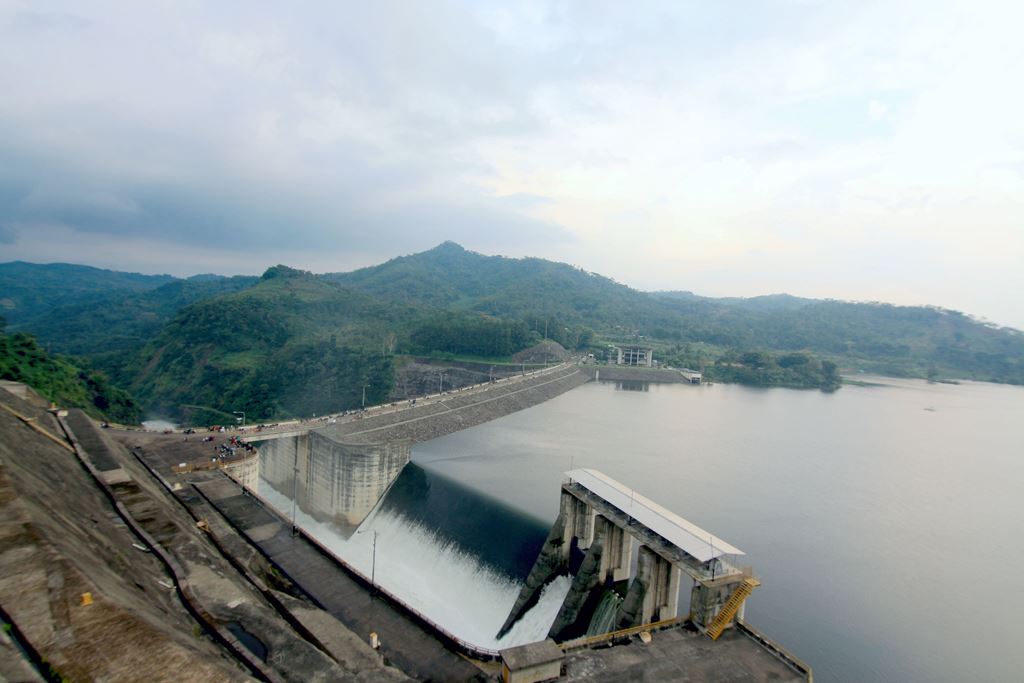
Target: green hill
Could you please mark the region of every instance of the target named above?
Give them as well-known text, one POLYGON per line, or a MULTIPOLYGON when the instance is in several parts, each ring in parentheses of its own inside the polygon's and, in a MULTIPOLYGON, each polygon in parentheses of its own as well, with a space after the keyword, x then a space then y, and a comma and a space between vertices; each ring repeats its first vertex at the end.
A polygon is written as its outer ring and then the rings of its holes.
POLYGON ((570 348, 578 348, 598 339, 614 342, 640 341, 655 346, 661 359, 683 365, 711 365, 728 351, 810 352, 839 363, 844 368, 899 376, 963 378, 1024 384, 1024 335, 1020 331, 983 324, 962 313, 938 308, 806 299, 783 294, 747 298, 707 298, 687 292, 645 293, 569 265, 532 258, 517 259, 477 254, 448 241, 434 249, 345 274, 330 274, 323 277, 347 284, 388 301, 419 301, 458 311, 470 311, 523 321, 534 334, 546 336, 570 348))
MULTIPOLYGON (((1024 332, 983 323, 957 311, 930 307, 804 299, 782 295, 749 299, 705 300, 718 307, 721 314, 693 332, 680 334, 681 341, 714 341, 733 348, 768 349, 783 351, 809 350, 837 361, 845 368, 893 376, 973 379, 994 382, 1024 384, 1024 332)), ((692 295, 680 297, 675 293, 659 293, 659 297, 676 305, 693 305, 692 295)))
POLYGON ((351 272, 316 275, 283 266, 272 267, 260 278, 205 276, 179 280, 65 266, 0 265, 0 278, 19 272, 14 330, 29 330, 54 349, 79 354, 133 392, 148 409, 178 414, 191 412, 197 421, 222 421, 238 409, 256 420, 358 407, 365 385, 369 402, 385 401, 392 386, 395 354, 438 355, 502 359, 546 337, 569 348, 603 357, 608 343, 642 343, 653 347, 663 365, 698 367, 716 379, 756 384, 835 388, 838 367, 898 376, 974 379, 1024 384, 1024 333, 981 323, 962 313, 937 308, 805 299, 787 295, 718 299, 682 292, 645 293, 570 265, 533 258, 518 259, 476 254, 448 241, 430 250, 351 272), (68 287, 57 287, 54 273, 67 272, 68 287), (29 271, 45 275, 35 289, 29 271))
POLYGON ((0 332, 0 378, 22 382, 32 387, 42 395, 62 407, 74 407, 81 408, 94 417, 129 424, 138 423, 141 417, 141 407, 125 392, 115 387, 100 373, 80 367, 67 358, 47 354, 30 335, 16 333, 9 336, 0 332))
POLYGON ((12 329, 25 320, 38 317, 59 306, 88 305, 95 297, 104 296, 116 291, 129 292, 143 292, 171 282, 176 278, 168 275, 147 275, 114 271, 73 264, 38 264, 17 261, 0 264, 0 314, 5 317, 12 329))
POLYGON ((13 330, 27 329, 48 344, 49 348, 62 353, 91 356, 96 363, 103 366, 116 364, 125 351, 135 351, 155 336, 171 319, 178 310, 192 303, 218 295, 235 292, 250 287, 258 281, 257 277, 200 276, 183 280, 174 280, 156 287, 139 291, 125 288, 116 288, 94 294, 77 301, 44 305, 40 312, 24 316, 19 324, 10 326, 13 330))
POLYGON ((326 274, 324 278, 351 286, 387 301, 412 301, 453 311, 480 313, 498 318, 523 320, 533 332, 555 340, 570 348, 575 348, 590 338, 594 329, 627 331, 677 323, 678 314, 650 295, 617 283, 606 277, 564 264, 536 258, 519 259, 484 255, 469 251, 452 242, 446 242, 431 250, 391 260, 383 264, 346 273, 326 274))
POLYGON ((380 304, 367 295, 301 271, 279 266, 269 269, 255 285, 242 291, 210 297, 182 308, 151 342, 138 352, 133 362, 120 370, 117 378, 143 399, 149 408, 179 415, 185 405, 195 421, 222 421, 235 410, 244 410, 255 419, 269 419, 284 415, 305 415, 359 405, 365 384, 369 401, 382 402, 390 392, 392 379, 390 356, 381 350, 391 330, 416 313, 414 308, 380 304))

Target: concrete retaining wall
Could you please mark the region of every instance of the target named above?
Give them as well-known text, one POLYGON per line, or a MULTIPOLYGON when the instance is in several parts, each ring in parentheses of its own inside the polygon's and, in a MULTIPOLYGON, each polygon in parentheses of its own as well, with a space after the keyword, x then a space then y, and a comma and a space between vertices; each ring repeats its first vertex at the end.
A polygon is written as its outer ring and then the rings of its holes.
POLYGON ((386 443, 356 444, 341 443, 313 431, 310 435, 310 450, 305 463, 300 459, 300 480, 299 505, 316 518, 343 521, 355 526, 363 520, 410 459, 410 445, 408 441, 392 440, 386 443))
POLYGON ((299 437, 281 438, 261 443, 259 447, 263 478, 284 495, 292 496, 294 491, 300 508, 318 520, 336 522, 354 526, 360 523, 409 461, 411 449, 408 440, 392 440, 385 443, 352 444, 338 441, 328 435, 313 432, 299 437))
POLYGON ((280 438, 259 442, 258 448, 261 462, 261 476, 276 489, 289 495, 292 491, 292 482, 297 461, 296 454, 300 450, 304 455, 308 450, 308 434, 298 437, 280 438))
POLYGON ((666 383, 689 383, 688 379, 684 377, 680 371, 657 368, 649 368, 622 366, 584 366, 581 370, 587 374, 590 379, 594 379, 596 374, 601 381, 640 381, 666 383))
POLYGON ((254 454, 246 458, 238 461, 225 464, 222 469, 244 486, 249 489, 256 490, 260 476, 260 458, 258 454, 254 454))

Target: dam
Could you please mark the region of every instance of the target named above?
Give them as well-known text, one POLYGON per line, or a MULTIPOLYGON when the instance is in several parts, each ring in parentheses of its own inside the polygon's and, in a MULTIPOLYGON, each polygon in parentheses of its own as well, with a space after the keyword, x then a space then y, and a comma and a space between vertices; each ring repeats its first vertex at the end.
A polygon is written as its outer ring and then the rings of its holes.
MULTIPOLYGON (((497 634, 511 611, 562 508, 563 488, 573 467, 599 471, 745 550, 763 583, 715 642, 694 627, 647 627, 654 639, 646 644, 639 633, 619 628, 610 642, 630 642, 631 647, 594 649, 582 644, 600 636, 584 636, 560 643, 569 680, 617 680, 594 674, 619 652, 629 653, 637 668, 617 678, 676 680, 681 670, 697 681, 696 665, 736 656, 733 642, 751 641, 749 620, 813 660, 821 679, 891 680, 966 679, 975 668, 994 679, 1006 679, 1018 658, 1006 647, 989 646, 984 659, 966 657, 961 647, 936 652, 920 646, 940 631, 948 636, 976 623, 963 595, 948 592, 940 602, 930 590, 922 601, 902 582, 874 584, 878 593, 834 586, 871 584, 877 573, 850 560, 867 556, 875 539, 904 538, 903 529, 879 528, 853 513, 872 498, 861 493, 895 491, 918 475, 933 451, 960 463, 940 507, 946 509, 982 454, 971 450, 980 403, 1008 458, 1012 451, 1012 430, 1014 390, 982 385, 954 388, 902 382, 894 389, 854 389, 831 396, 785 390, 758 391, 727 384, 708 389, 654 383, 637 393, 613 379, 584 385, 535 407, 413 446, 411 460, 359 533, 352 536, 343 563, 340 549, 324 555, 312 535, 290 531, 290 515, 273 513, 217 472, 177 472, 179 463, 210 456, 212 446, 199 437, 112 429, 100 431, 135 450, 109 463, 76 422, 70 424, 101 475, 93 479, 69 458, 54 417, 11 395, 6 401, 18 416, 0 410, 0 478, 11 476, 15 506, 32 500, 33 529, 63 547, 62 566, 77 565, 93 585, 65 581, 64 604, 77 605, 81 591, 92 590, 100 605, 118 601, 137 613, 140 608, 100 580, 93 557, 117 570, 108 581, 121 581, 141 599, 157 598, 168 581, 137 547, 148 539, 119 539, 119 513, 88 493, 94 479, 128 493, 117 472, 121 467, 146 490, 163 485, 196 515, 178 522, 184 531, 200 522, 220 547, 204 549, 202 563, 183 565, 190 586, 202 586, 199 570, 236 547, 277 569, 256 571, 280 591, 282 578, 306 589, 362 644, 372 631, 382 637, 379 653, 413 678, 460 679, 426 666, 422 648, 406 646, 416 637, 378 614, 389 601, 372 598, 375 540, 377 582, 403 588, 417 578, 428 588, 457 583, 442 597, 455 617, 473 618, 458 602, 476 605, 493 599, 479 640, 497 634), (899 414, 899 430, 848 441, 849 424, 873 425, 899 414), (871 633, 902 644, 900 649, 866 656, 861 637, 871 633), (682 644, 692 647, 685 668, 667 664, 682 644), (913 614, 920 628, 907 631, 891 619, 893 614, 913 614), (942 428, 920 406, 937 405, 943 416, 942 428), (898 468, 891 483, 876 476, 885 466, 898 468), (203 506, 196 487, 203 487, 218 506, 203 506), (236 519, 237 540, 223 528, 236 519), (229 484, 210 491, 204 480, 229 484), (956 413, 965 396, 976 402, 956 413), (859 484, 853 492, 845 487, 851 476, 859 484), (523 547, 518 557, 501 549, 523 547), (901 462, 900 453, 921 454, 901 462), (927 621, 936 612, 942 623, 927 621)), ((38 595, 47 596, 12 583, 30 565, 9 552, 9 571, 0 585, 0 604, 48 660, 62 666, 70 661, 45 640, 36 640, 30 630, 38 595)), ((174 499, 156 518, 137 490, 124 503, 172 554, 181 534, 168 534, 174 499)), ((287 625, 269 630, 232 607, 233 597, 211 605, 194 593, 213 617, 229 611, 277 657, 287 625)), ((935 514, 951 522, 965 511, 963 505, 944 515, 919 499, 915 506, 929 522, 910 526, 917 534, 932 529, 935 514)), ((691 610, 693 577, 681 574, 677 619, 691 610)), ((547 598, 563 590, 552 611, 559 612, 571 582, 566 574, 548 584, 547 598)), ((457 649, 456 641, 438 635, 433 648, 457 649)), ((603 613, 613 617, 619 606, 602 595, 603 613)), ((313 532, 319 523, 299 510, 300 523, 313 532)), ((985 642, 1004 643, 1008 632, 990 631, 985 642)), ((955 576, 936 562, 937 574, 950 586, 955 576)), ((1012 572, 1012 564, 988 564, 999 576, 1012 572)), ((729 679, 723 664, 703 678, 729 679)), ((199 679, 198 659, 192 657, 188 677, 199 679)), ((738 568, 749 562, 741 555, 724 559, 738 568)), ((214 435, 214 446, 227 444, 230 433, 214 435)), ((255 568, 252 557, 242 553, 239 566, 255 568)), ((991 457, 984 462, 1005 467, 1007 458, 991 457)), ((132 652, 130 643, 119 640, 117 651, 132 652)), ((545 639, 552 622, 534 632, 545 639)), ((106 663, 76 656, 74 662, 106 663)), ((78 628, 76 644, 89 633, 78 628)), ((71 609, 84 615, 97 607, 71 609)), ((764 662, 750 670, 764 674, 764 662)))
MULTIPOLYGON (((362 671, 358 680, 396 679, 403 675, 422 680, 535 680, 553 673, 570 679, 619 680, 639 674, 635 648, 592 650, 594 645, 639 641, 651 650, 638 661, 643 671, 658 672, 668 663, 699 677, 713 674, 724 680, 756 674, 778 680, 808 680, 809 669, 740 621, 744 591, 731 580, 738 550, 719 539, 708 540, 717 551, 706 557, 699 541, 706 533, 595 469, 567 471, 554 524, 419 463, 411 447, 415 434, 464 433, 454 428, 520 404, 527 406, 581 384, 580 374, 563 367, 492 394, 441 396, 428 415, 392 410, 375 422, 363 417, 344 421, 341 433, 290 424, 271 431, 257 456, 249 446, 238 456, 239 433, 189 439, 188 435, 100 429, 79 412, 54 411, 68 444, 55 435, 52 426, 39 428, 25 405, 4 408, 21 422, 8 428, 39 432, 42 445, 71 452, 137 537, 135 548, 156 553, 172 581, 153 580, 164 588, 177 586, 177 596, 202 629, 259 679, 276 680, 285 668, 306 681, 314 670, 362 671), (683 577, 731 583, 732 589, 709 596, 683 588, 683 577), (257 588, 263 599, 242 610, 253 598, 238 598, 245 585, 257 588), (386 487, 375 506, 357 493, 386 487), (686 619, 700 606, 708 607, 703 619, 686 619), (222 582, 229 577, 236 587, 224 595, 222 582), (692 532, 689 541, 678 535, 680 528, 692 532), (298 497, 300 479, 310 488, 298 497), (272 625, 283 618, 290 628, 272 625)), ((95 593, 81 593, 82 607, 90 605, 95 593)), ((557 489, 547 489, 543 496, 559 501, 557 489)))
MULTIPOLYGON (((662 628, 685 625, 714 640, 728 630, 743 630, 744 600, 759 584, 749 567, 738 566, 742 552, 600 472, 583 469, 565 472, 558 518, 549 530, 541 520, 512 509, 411 462, 413 447, 543 402, 596 379, 591 369, 564 365, 508 385, 434 396, 432 401, 342 420, 329 417, 305 428, 288 425, 244 437, 259 445, 260 482, 253 492, 271 509, 385 594, 443 632, 472 656, 487 658, 536 642, 571 643, 645 627, 662 628)), ((783 671, 799 680, 809 669, 792 656, 776 657, 783 671)))

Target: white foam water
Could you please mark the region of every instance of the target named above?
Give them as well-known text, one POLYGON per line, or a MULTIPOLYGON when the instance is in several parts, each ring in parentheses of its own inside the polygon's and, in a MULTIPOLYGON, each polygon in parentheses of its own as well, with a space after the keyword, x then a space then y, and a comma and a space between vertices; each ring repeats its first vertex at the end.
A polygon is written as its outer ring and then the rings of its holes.
MULTIPOLYGON (((473 555, 465 552, 456 544, 442 539, 436 532, 393 511, 381 511, 378 507, 347 540, 332 524, 317 521, 299 509, 295 511, 297 525, 337 556, 367 577, 373 577, 376 584, 455 636, 476 646, 495 650, 545 639, 571 584, 571 577, 559 577, 544 588, 536 605, 500 640, 495 637, 508 615, 523 584, 493 570, 473 555)), ((291 499, 261 479, 258 495, 289 518, 293 509, 291 499)))

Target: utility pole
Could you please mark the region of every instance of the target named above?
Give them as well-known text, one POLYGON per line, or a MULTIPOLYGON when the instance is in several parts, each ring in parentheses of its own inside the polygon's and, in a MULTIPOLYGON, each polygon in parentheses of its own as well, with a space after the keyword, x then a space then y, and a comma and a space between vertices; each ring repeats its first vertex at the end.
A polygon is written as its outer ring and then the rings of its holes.
POLYGON ((375 579, 375 563, 376 549, 377 537, 378 533, 377 530, 374 530, 374 535, 372 549, 371 577, 371 587, 375 593, 376 592, 375 579))
POLYGON ((365 411, 366 399, 366 391, 367 385, 363 385, 362 388, 362 407, 365 411))
MULTIPOLYGON (((375 574, 375 567, 376 547, 378 532, 377 530, 373 530, 372 558, 371 563, 371 588, 373 593, 376 593, 375 574)), ((370 530, 364 529, 355 533, 361 534, 370 530)))
POLYGON ((715 573, 717 561, 717 558, 714 557, 714 552, 713 537, 709 535, 709 544, 711 548, 712 559, 710 564, 712 569, 712 580, 716 579, 715 578, 715 573))
POLYGON ((296 518, 297 512, 297 479, 299 471, 298 464, 298 448, 296 448, 295 461, 294 459, 293 474, 292 519, 292 536, 296 536, 297 530, 296 518))
POLYGON ((439 389, 438 393, 440 394, 443 393, 443 386, 444 372, 440 372, 442 373, 439 373, 439 389))

